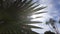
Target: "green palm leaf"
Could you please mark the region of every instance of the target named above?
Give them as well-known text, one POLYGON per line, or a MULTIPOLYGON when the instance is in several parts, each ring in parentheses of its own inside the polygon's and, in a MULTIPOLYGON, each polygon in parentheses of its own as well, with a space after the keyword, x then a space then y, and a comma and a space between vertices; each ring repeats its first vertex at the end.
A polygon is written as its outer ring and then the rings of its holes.
MULTIPOLYGON (((0 34, 38 34, 38 33, 32 31, 31 28, 39 28, 42 29, 41 27, 32 26, 27 24, 32 24, 32 23, 40 23, 35 21, 35 22, 32 22, 27 19, 27 16, 29 16, 32 13, 44 9, 45 7, 39 7, 39 8, 36 8, 37 7, 39 6, 39 4, 35 5, 39 1, 33 2, 33 0, 30 0, 28 1, 28 0, 23 0, 23 1, 22 0, 16 0, 15 2, 14 0, 5 0, 4 2, 3 0, 0 0, 0 34), (35 6, 33 6, 34 4, 35 6), (35 8, 36 8, 36 9, 35 8)), ((45 13, 45 12, 41 12, 41 13, 45 13)))

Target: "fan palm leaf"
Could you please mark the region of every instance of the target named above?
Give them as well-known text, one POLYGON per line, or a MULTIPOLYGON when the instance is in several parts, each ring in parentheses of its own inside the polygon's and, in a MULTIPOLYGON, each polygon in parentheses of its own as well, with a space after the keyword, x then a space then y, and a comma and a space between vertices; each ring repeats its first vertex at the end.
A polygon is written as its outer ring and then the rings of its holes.
MULTIPOLYGON (((44 9, 45 7, 40 7, 36 9, 33 9, 39 6, 39 4, 36 5, 34 6, 33 5, 36 4, 37 2, 32 2, 33 0, 29 0, 29 1, 28 0, 24 0, 22 1, 22 0, 5 0, 4 2, 3 0, 0 0, 0 34, 38 34, 38 33, 32 31, 31 28, 39 28, 39 27, 35 27, 35 26, 27 25, 32 23, 36 23, 36 22, 31 22, 27 19, 27 16, 29 16, 31 12, 32 13, 33 12, 39 11, 39 10, 44 9), (33 7, 32 6, 33 6, 33 7)), ((40 29, 41 29, 41 26, 40 29)), ((38 22, 39 23, 39 22, 38 22)))

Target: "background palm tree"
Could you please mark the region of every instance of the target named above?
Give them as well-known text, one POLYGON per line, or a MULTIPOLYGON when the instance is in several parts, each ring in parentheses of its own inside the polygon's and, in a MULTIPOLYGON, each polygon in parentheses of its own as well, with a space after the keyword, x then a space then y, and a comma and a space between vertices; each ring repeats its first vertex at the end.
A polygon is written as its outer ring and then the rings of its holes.
MULTIPOLYGON (((32 23, 39 23, 39 22, 31 22, 29 19, 27 19, 27 16, 29 16, 32 15, 32 13, 44 9, 45 7, 39 7, 39 8, 35 8, 39 6, 39 4, 36 4, 39 1, 33 2, 33 0, 30 0, 28 1, 28 0, 0 0, 0 34, 38 34, 38 33, 32 31, 31 28, 39 28, 42 29, 41 27, 36 27, 37 26, 27 25, 32 23), (36 4, 36 5, 35 5, 36 4)), ((35 14, 45 13, 45 12, 40 12, 35 14)))
POLYGON ((46 22, 47 25, 49 25, 50 28, 56 32, 56 34, 59 34, 59 32, 56 23, 59 23, 60 22, 60 20, 58 22, 52 18, 49 19, 49 21, 46 22), (50 26, 50 25, 52 25, 50 26), (51 27, 52 26, 52 27, 51 27))

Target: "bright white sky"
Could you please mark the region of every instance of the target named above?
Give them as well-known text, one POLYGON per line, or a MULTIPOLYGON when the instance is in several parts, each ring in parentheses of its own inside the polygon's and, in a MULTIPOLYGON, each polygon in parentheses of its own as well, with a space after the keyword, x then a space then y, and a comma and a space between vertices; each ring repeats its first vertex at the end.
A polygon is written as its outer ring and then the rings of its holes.
MULTIPOLYGON (((49 11, 47 13, 36 15, 32 15, 32 18, 36 18, 36 19, 32 19, 31 21, 42 21, 43 23, 37 24, 33 24, 33 25, 45 28, 43 29, 33 29, 33 31, 35 31, 39 33, 44 33, 46 31, 51 30, 48 26, 44 24, 44 22, 50 18, 54 18, 52 17, 57 16, 57 10, 56 10, 52 1, 53 0, 40 0, 40 4, 42 5, 39 6, 46 6, 48 7, 40 11, 49 11), (43 16, 43 18, 37 18, 35 17, 38 17, 39 16, 43 16), (52 15, 54 16, 51 16, 50 14, 53 13, 52 15), (52 12, 53 11, 55 12, 52 12)), ((39 11, 38 10, 38 12, 39 12, 39 11)), ((59 27, 59 24, 58 25, 59 27)))

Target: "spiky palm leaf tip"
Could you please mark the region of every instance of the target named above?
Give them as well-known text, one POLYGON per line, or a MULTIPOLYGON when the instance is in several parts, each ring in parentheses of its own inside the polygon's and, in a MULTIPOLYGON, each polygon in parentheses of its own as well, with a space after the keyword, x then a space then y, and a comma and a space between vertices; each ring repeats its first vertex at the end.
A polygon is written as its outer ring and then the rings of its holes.
MULTIPOLYGON (((28 0, 0 0, 0 34, 38 34, 38 33, 32 31, 31 28, 39 28, 39 27, 31 26, 26 24, 30 24, 31 22, 27 19, 27 17, 30 13, 38 11, 46 7, 40 7, 36 9, 33 9, 39 6, 39 4, 36 5, 34 6, 33 5, 36 4, 37 2, 33 2, 33 0, 30 0, 28 1, 28 0), (33 7, 32 6, 33 6, 33 7)), ((35 22, 32 22, 32 23, 35 23, 35 22)))

